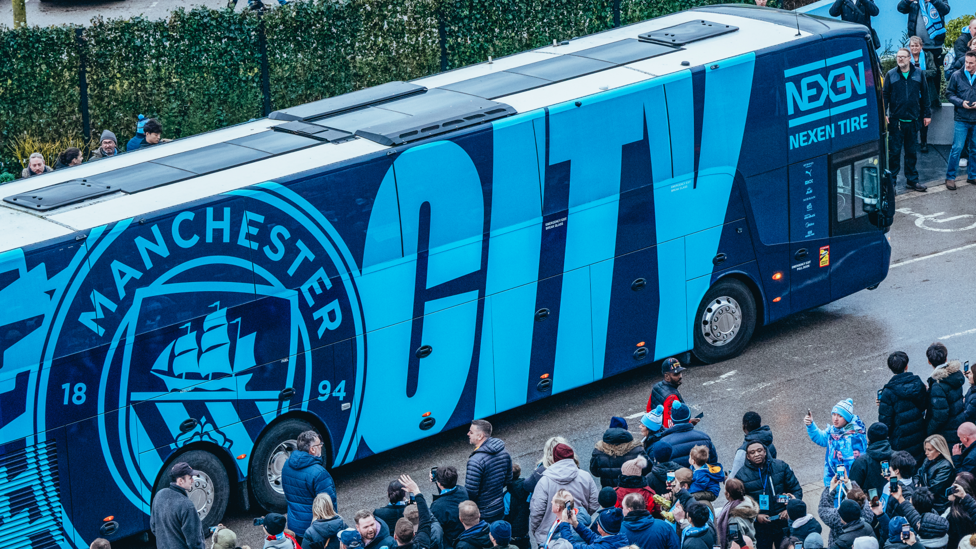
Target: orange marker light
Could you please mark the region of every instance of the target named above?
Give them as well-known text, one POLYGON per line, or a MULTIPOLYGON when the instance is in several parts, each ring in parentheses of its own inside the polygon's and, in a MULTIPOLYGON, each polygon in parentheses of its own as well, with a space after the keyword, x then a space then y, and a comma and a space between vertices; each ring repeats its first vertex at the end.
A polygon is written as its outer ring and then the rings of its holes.
POLYGON ((781 297, 777 297, 773 299, 773 302, 776 303, 781 301, 781 297))
POLYGON ((774 280, 781 280, 783 277, 782 273, 778 272, 772 276, 773 281, 774 280))
POLYGON ((545 379, 549 378, 549 374, 547 372, 546 374, 542 374, 540 377, 541 379, 545 379))
POLYGON ((114 520, 114 516, 109 516, 105 518, 104 517, 103 522, 109 522, 113 520, 114 520))
POLYGON ((643 341, 636 344, 637 347, 643 347, 645 344, 645 342, 643 341))
POLYGON ((242 460, 246 458, 246 454, 242 454, 236 457, 238 458, 235 459, 242 460))
POLYGON ((422 417, 429 417, 431 414, 431 412, 427 412, 423 414, 422 413, 422 417))

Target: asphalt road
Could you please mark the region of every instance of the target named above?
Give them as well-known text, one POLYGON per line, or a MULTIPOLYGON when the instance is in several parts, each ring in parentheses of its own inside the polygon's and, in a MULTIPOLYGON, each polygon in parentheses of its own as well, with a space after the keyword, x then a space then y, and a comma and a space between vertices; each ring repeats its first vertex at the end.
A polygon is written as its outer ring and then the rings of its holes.
MULTIPOLYGON (((976 359, 976 322, 970 300, 974 284, 971 270, 976 261, 976 187, 961 182, 962 188, 954 194, 938 187, 925 194, 912 193, 899 197, 897 219, 891 233, 893 256, 889 277, 874 291, 865 291, 760 329, 745 354, 733 360, 710 366, 695 366, 685 373, 682 394, 695 410, 706 413, 699 427, 712 437, 722 462, 728 465, 742 438, 740 417, 748 410, 758 411, 773 430, 780 458, 791 464, 804 487, 809 508, 819 497, 824 451, 808 440, 801 419, 809 407, 820 425, 828 419, 831 407, 841 398, 853 398, 856 412, 868 424, 877 420, 875 393, 891 377, 884 360, 891 351, 905 350, 911 358, 910 369, 926 379, 930 370, 923 353, 930 343, 939 339, 947 345, 951 358, 976 359)), ((637 432, 637 416, 643 411, 651 386, 662 378, 657 371, 645 370, 628 373, 488 418, 514 458, 528 471, 539 461, 545 439, 558 434, 568 438, 586 465, 593 447, 607 427, 611 415, 627 417, 632 431, 637 432)), ((470 451, 464 427, 332 471, 338 488, 340 514, 349 519, 360 508, 374 509, 386 503, 386 484, 403 472, 426 480, 430 467, 452 465, 463 471, 470 451)), ((233 513, 225 522, 251 548, 261 547, 260 528, 251 525, 259 511, 233 513)), ((431 485, 423 481, 421 488, 428 491, 431 485)))

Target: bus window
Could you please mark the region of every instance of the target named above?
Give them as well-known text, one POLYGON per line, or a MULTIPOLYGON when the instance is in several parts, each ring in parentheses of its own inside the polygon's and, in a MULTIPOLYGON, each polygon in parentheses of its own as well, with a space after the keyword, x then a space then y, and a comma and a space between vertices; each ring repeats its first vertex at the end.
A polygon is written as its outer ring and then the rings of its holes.
POLYGON ((843 222, 851 219, 852 215, 851 210, 851 205, 852 201, 851 194, 852 185, 851 176, 851 165, 845 165, 836 169, 836 204, 837 212, 836 216, 837 222, 843 222))
POLYGON ((880 169, 880 160, 877 143, 873 142, 836 153, 830 157, 833 191, 835 195, 833 203, 835 208, 832 231, 833 236, 866 232, 873 229, 869 214, 877 211, 880 191, 878 176, 880 169))

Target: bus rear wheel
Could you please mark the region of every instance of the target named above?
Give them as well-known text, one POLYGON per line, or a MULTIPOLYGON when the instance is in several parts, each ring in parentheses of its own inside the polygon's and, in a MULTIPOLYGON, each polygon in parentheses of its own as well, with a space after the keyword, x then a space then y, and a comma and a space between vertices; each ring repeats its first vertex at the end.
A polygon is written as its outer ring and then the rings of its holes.
POLYGON ((293 451, 297 448, 297 439, 302 432, 315 429, 310 423, 300 419, 289 419, 276 424, 262 437, 256 446, 250 463, 249 482, 253 494, 261 507, 269 511, 284 513, 287 505, 282 484, 282 469, 293 451))
MULTIPOLYGON (((215 456, 209 452, 202 450, 192 450, 178 456, 170 463, 169 467, 178 462, 185 462, 200 474, 194 477, 193 489, 188 493, 188 497, 196 509, 199 517, 205 530, 217 525, 223 518, 228 506, 230 490, 228 474, 222 462, 215 456)), ((156 486, 156 494, 170 485, 169 472, 167 468, 163 473, 156 486)))
POLYGON ((756 305, 752 292, 741 282, 731 277, 721 280, 707 291, 700 304, 695 318, 693 354, 701 361, 709 364, 730 359, 740 354, 748 344, 754 332, 756 323, 756 305))

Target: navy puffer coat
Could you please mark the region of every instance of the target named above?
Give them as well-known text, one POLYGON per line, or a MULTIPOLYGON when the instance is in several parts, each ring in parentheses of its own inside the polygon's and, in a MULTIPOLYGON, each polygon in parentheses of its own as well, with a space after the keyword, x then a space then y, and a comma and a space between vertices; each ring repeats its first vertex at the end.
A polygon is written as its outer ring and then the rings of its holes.
POLYGON ((294 450, 282 470, 282 484, 287 504, 287 517, 288 527, 294 532, 297 537, 303 537, 313 518, 312 505, 315 497, 320 493, 327 493, 332 499, 334 508, 338 509, 337 499, 335 487, 332 477, 322 464, 322 459, 299 450, 294 450))
POLYGON ((672 446, 672 453, 671 460, 679 464, 683 467, 689 467, 688 457, 692 448, 698 445, 703 445, 707 447, 709 451, 708 463, 713 464, 719 463, 718 459, 717 452, 709 436, 703 432, 696 430, 694 425, 687 423, 680 423, 671 428, 666 436, 661 439, 672 446))
POLYGON ((482 517, 501 517, 504 513, 504 504, 503 499, 505 486, 512 479, 512 460, 505 448, 504 442, 496 438, 487 438, 471 455, 467 464, 465 479, 465 487, 471 500, 477 503, 482 517))
POLYGON ((929 420, 927 430, 928 435, 939 434, 943 436, 950 447, 959 442, 957 431, 959 425, 966 421, 962 388, 965 382, 965 378, 956 362, 944 367, 936 368, 928 381, 929 387, 929 420))
POLYGON ((334 548, 338 548, 338 541, 337 536, 339 532, 347 527, 342 517, 338 515, 330 519, 322 519, 314 520, 306 530, 302 542, 303 549, 323 549, 328 545, 334 548))
POLYGON ((879 409, 879 421, 888 427, 890 444, 893 451, 907 451, 920 463, 924 457, 923 443, 926 436, 925 411, 928 405, 927 387, 917 375, 907 372, 903 372, 892 377, 882 390, 879 409))

